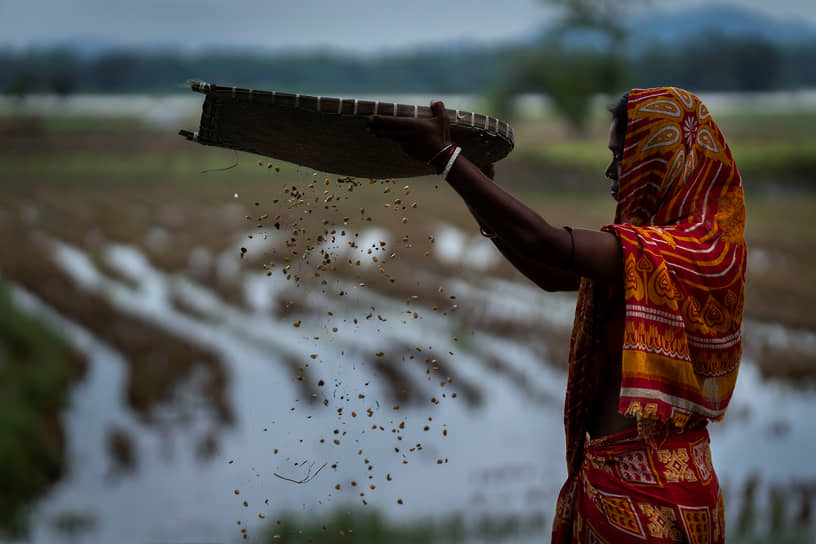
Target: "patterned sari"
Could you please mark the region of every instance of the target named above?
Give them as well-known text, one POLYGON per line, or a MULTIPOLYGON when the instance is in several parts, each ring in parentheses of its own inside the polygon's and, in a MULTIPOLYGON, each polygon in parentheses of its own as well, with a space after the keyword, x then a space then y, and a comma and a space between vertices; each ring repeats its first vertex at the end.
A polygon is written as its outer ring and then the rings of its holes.
POLYGON ((705 422, 722 418, 733 392, 741 354, 741 334, 746 254, 744 235, 745 211, 741 179, 723 135, 703 103, 689 92, 672 87, 630 91, 615 223, 603 228, 617 236, 623 253, 625 310, 619 412, 638 418, 637 430, 588 442, 587 419, 591 410, 593 372, 606 301, 605 292, 585 277, 581 282, 570 348, 570 364, 565 408, 568 478, 559 496, 552 542, 716 542, 723 541, 721 496, 710 460, 705 422))

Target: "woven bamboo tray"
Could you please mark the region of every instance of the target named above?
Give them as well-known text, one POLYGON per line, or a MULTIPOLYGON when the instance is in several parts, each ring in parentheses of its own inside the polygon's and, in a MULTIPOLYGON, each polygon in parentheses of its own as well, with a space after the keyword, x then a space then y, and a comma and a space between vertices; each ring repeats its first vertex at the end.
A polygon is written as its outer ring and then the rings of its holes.
MULTIPOLYGON (((436 173, 433 169, 407 156, 395 142, 369 134, 366 129, 368 117, 373 114, 426 118, 432 117, 430 107, 361 100, 322 97, 221 86, 198 81, 189 81, 192 90, 205 94, 199 131, 180 130, 180 135, 198 143, 250 152, 297 164, 319 171, 366 178, 390 178, 419 176, 436 173)), ((463 154, 478 166, 494 163, 508 155, 514 146, 513 129, 506 122, 479 114, 456 110, 446 110, 450 123, 452 138, 463 150, 463 154)))

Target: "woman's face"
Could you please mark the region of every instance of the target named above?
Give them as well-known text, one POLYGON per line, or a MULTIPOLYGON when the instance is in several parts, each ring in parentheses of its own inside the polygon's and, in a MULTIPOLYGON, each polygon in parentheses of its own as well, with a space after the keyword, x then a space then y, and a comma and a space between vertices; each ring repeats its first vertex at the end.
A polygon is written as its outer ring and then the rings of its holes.
POLYGON ((605 177, 610 181, 610 193, 615 200, 618 201, 619 180, 621 172, 621 163, 623 152, 623 142, 618 135, 617 126, 617 121, 613 120, 610 126, 609 131, 608 147, 612 153, 612 158, 605 171, 605 177))

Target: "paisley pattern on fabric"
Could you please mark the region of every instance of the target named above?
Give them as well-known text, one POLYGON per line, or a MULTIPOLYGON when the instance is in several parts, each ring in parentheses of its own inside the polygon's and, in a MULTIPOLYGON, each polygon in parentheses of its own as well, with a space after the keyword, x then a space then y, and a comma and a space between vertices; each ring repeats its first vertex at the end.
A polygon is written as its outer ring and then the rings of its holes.
MULTIPOLYGON (((641 431, 667 425, 682 429, 689 421, 722 419, 735 385, 742 348, 741 325, 743 308, 746 258, 744 236, 745 212, 742 183, 726 140, 707 109, 695 95, 674 87, 631 90, 628 101, 628 121, 621 167, 619 195, 615 223, 603 228, 617 235, 622 251, 624 269, 625 315, 619 412, 637 417, 641 431)), ((589 403, 587 384, 590 378, 592 354, 603 324, 596 321, 597 306, 604 302, 596 296, 597 286, 585 278, 581 284, 570 346, 570 366, 565 411, 568 468, 573 475, 580 462, 589 403)))

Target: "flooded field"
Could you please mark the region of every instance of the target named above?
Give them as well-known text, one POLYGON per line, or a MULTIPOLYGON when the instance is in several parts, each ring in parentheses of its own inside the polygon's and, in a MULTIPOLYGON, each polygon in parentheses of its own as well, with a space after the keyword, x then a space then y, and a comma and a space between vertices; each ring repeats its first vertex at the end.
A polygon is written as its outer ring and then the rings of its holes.
MULTIPOLYGON (((562 412, 568 342, 575 296, 544 293, 515 273, 480 234, 451 190, 432 178, 401 180, 349 180, 244 154, 230 171, 200 173, 235 163, 234 153, 192 146, 169 132, 126 122, 79 127, 20 118, 3 121, 3 192, 0 196, 0 268, 15 307, 57 329, 87 362, 85 373, 75 381, 60 419, 65 437, 66 473, 32 504, 30 533, 11 540, 41 542, 201 542, 277 541, 278 519, 325 520, 340 510, 363 519, 365 511, 378 512, 387 523, 461 527, 448 541, 546 541, 557 491, 565 475, 562 412)), ((729 528, 734 534, 799 536, 813 530, 811 506, 816 490, 816 469, 808 458, 816 446, 808 417, 815 409, 816 324, 809 310, 816 299, 808 269, 813 260, 812 226, 805 224, 814 196, 778 194, 749 200, 749 288, 745 326, 745 359, 726 421, 711 427, 713 461, 726 493, 729 528)), ((560 172, 513 159, 498 167, 498 177, 556 224, 602 226, 614 211, 599 175, 577 190, 542 190, 537 180, 560 172)))

